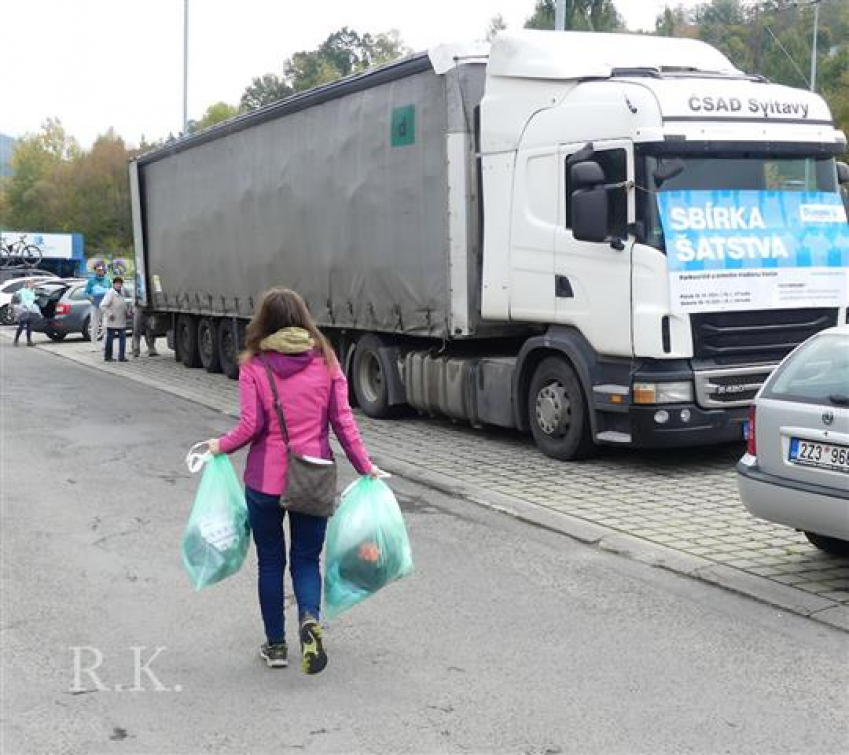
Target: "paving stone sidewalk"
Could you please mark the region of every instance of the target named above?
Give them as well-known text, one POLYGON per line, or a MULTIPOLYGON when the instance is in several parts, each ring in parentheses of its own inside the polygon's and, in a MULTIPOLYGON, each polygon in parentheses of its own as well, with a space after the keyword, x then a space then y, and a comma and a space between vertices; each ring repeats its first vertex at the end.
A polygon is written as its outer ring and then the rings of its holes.
MULTIPOLYGON (((603 449, 595 460, 565 464, 542 456, 528 436, 490 428, 481 430, 439 419, 413 417, 392 421, 375 421, 360 415, 361 431, 373 457, 389 470, 450 491, 606 548, 702 579, 849 630, 849 559, 824 555, 793 530, 752 519, 738 500, 734 466, 743 449, 738 445, 669 451, 641 452, 603 449)), ((57 344, 39 340, 39 348, 101 370, 135 380, 237 417, 239 408, 235 383, 222 376, 185 368, 168 352, 157 358, 143 356, 126 364, 105 364, 90 343, 70 341, 57 344)), ((13 352, 3 349, 8 360, 13 352)))

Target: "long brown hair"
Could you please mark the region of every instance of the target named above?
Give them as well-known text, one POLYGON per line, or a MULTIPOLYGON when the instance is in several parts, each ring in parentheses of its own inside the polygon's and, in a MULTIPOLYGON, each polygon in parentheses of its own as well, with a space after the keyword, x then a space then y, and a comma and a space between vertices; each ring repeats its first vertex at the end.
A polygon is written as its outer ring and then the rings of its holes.
POLYGON ((277 287, 265 292, 258 309, 247 328, 245 349, 240 356, 240 363, 245 363, 261 352, 261 343, 263 339, 286 327, 297 327, 306 330, 313 339, 316 347, 320 349, 329 369, 336 366, 337 359, 332 347, 326 337, 320 332, 303 299, 297 292, 281 287, 277 287))

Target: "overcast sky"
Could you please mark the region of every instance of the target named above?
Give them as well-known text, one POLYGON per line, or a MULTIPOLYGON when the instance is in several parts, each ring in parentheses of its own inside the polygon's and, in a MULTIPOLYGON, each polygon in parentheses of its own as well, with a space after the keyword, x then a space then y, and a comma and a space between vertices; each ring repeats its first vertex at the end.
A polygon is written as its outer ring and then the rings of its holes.
MULTIPOLYGON (((133 145, 143 136, 153 139, 180 132, 182 115, 183 0, 0 0, 2 59, 0 66, 0 132, 17 137, 38 130, 46 117, 59 117, 68 132, 86 146, 110 127, 133 145)), ((398 30, 403 40, 416 51, 447 41, 469 41, 484 37, 491 18, 500 12, 510 28, 518 29, 532 12, 535 0, 189 0, 189 118, 199 118, 210 104, 222 100, 235 105, 253 77, 269 72, 281 73, 283 60, 298 50, 313 49, 332 32, 346 25, 362 33, 398 30)), ((615 0, 631 29, 652 28, 658 11, 667 3, 663 0, 615 0)))

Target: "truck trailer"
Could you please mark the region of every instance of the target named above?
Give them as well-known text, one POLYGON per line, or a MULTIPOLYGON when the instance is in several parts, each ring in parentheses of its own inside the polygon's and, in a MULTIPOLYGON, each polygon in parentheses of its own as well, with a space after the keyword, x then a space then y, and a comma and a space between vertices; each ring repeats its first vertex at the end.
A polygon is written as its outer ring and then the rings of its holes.
POLYGON ((129 163, 139 301, 158 334, 172 336, 178 361, 236 378, 245 328, 264 290, 280 285, 299 291, 340 356, 357 403, 368 417, 389 418, 403 406, 472 423, 530 431, 544 454, 566 460, 589 456, 597 445, 660 447, 709 444, 742 439, 749 402, 778 361, 809 335, 848 318, 849 235, 838 184, 849 181, 849 168, 836 160, 847 147, 821 97, 740 72, 722 53, 699 41, 638 35, 526 31, 500 34, 491 44, 445 45, 290 97, 146 153, 129 163))

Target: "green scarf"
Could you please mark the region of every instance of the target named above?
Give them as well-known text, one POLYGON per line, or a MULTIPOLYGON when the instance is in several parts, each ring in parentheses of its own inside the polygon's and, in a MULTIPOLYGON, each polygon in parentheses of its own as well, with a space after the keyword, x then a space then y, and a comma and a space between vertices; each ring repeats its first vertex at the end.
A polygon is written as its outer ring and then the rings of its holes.
POLYGON ((273 351, 284 354, 298 354, 312 350, 315 346, 314 340, 307 330, 299 327, 286 327, 263 339, 260 343, 260 350, 265 351, 273 351))

